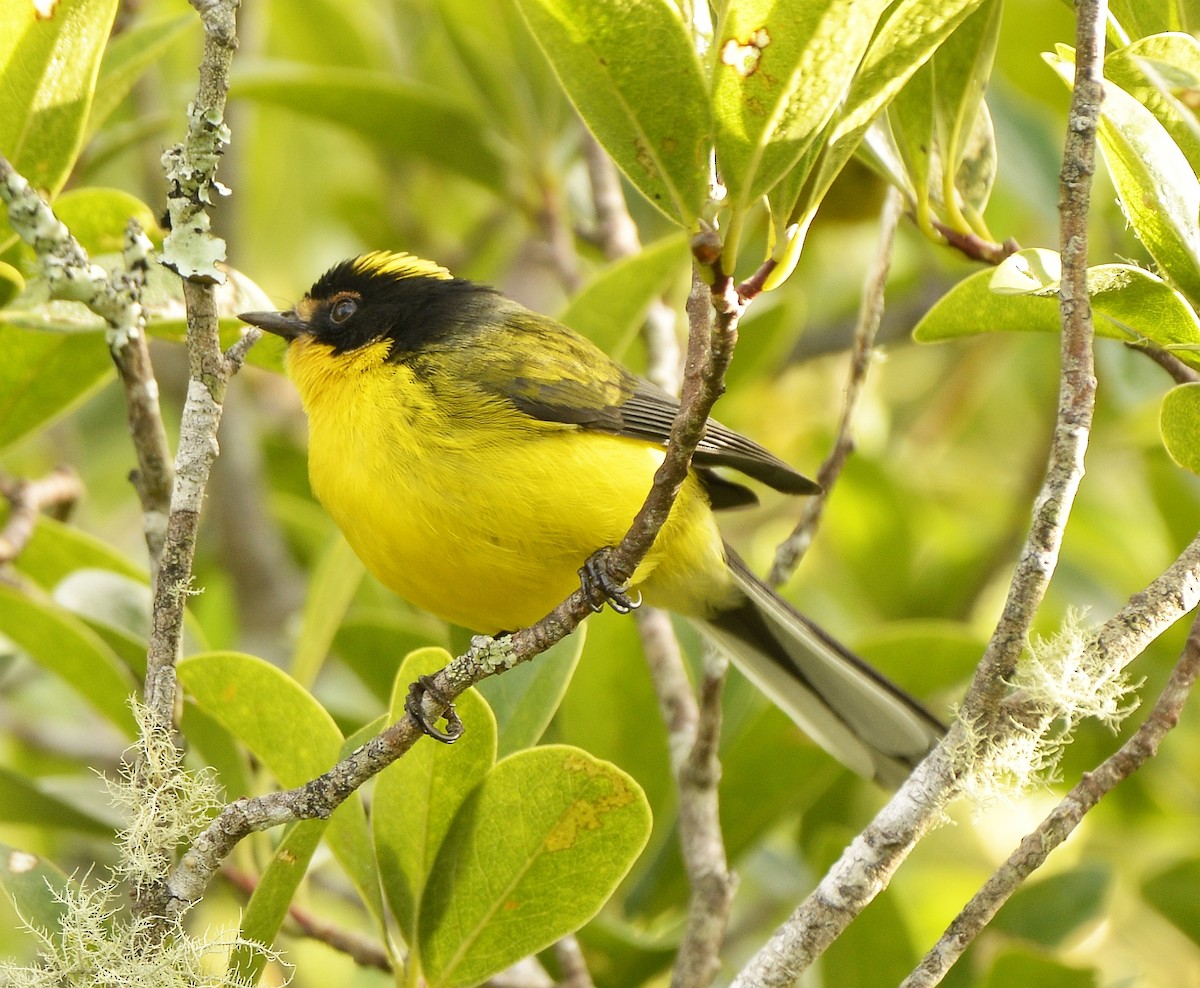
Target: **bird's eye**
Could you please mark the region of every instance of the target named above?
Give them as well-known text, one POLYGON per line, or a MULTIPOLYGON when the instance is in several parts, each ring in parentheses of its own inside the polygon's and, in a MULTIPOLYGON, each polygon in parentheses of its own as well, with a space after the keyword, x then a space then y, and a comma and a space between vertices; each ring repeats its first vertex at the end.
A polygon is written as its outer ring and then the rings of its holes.
POLYGON ((333 322, 340 324, 345 322, 357 311, 358 303, 356 299, 349 297, 343 297, 334 303, 330 311, 330 317, 333 322))

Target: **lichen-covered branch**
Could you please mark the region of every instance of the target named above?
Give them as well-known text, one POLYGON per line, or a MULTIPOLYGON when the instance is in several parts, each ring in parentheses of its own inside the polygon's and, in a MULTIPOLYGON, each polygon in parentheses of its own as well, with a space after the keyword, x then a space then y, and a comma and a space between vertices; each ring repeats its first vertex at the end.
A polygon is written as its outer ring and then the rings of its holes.
POLYGON ((138 464, 134 481, 143 512, 143 523, 152 573, 157 565, 163 542, 172 478, 171 455, 159 405, 157 383, 149 357, 140 295, 149 257, 149 241, 134 223, 129 224, 124 255, 125 270, 112 275, 91 261, 87 253, 24 178, 0 154, 0 197, 7 205, 12 227, 35 251, 52 297, 82 303, 109 324, 108 346, 125 392, 128 421, 138 464))
POLYGON ((1063 535, 1075 495, 1082 479, 1095 398, 1094 330, 1087 286, 1087 228, 1092 177, 1095 169, 1095 136, 1101 98, 1106 0, 1082 0, 1077 6, 1077 45, 1074 84, 1069 112, 1060 182, 1060 242, 1063 268, 1059 295, 1062 326, 1060 391, 1057 416, 1045 481, 1035 503, 1033 523, 1019 559, 1000 620, 962 706, 967 716, 987 718, 996 712, 1056 565, 1063 535))
POLYGON ((1061 225, 1063 250, 1062 315, 1063 323, 1062 366, 1058 414, 1046 478, 1036 503, 1031 530, 1013 577, 1004 610, 955 723, 946 737, 844 853, 807 898, 736 977, 735 986, 790 986, 884 887, 918 841, 941 820, 943 808, 960 791, 962 778, 971 770, 981 745, 1004 731, 1001 704, 1008 690, 1007 682, 1024 647, 1031 623, 1056 565, 1063 532, 1082 474, 1095 389, 1092 353, 1093 331, 1086 287, 1086 229, 1101 91, 1100 85, 1106 5, 1102 0, 1081 0, 1077 6, 1078 32, 1075 87, 1072 97, 1062 176, 1061 225))
POLYGON ((1023 882, 1046 861, 1052 851, 1063 843, 1100 800, 1155 755, 1167 733, 1175 727, 1200 672, 1200 620, 1194 622, 1183 652, 1157 702, 1138 730, 1112 755, 1091 772, 1087 772, 1037 828, 1024 837, 1016 849, 966 905, 904 983, 900 988, 930 988, 938 983, 1023 882))
POLYGON ((160 570, 154 588, 153 616, 145 690, 145 702, 160 723, 171 723, 176 689, 175 665, 179 655, 185 602, 191 592, 192 566, 202 498, 217 450, 216 439, 227 379, 236 368, 221 353, 213 286, 224 278, 214 264, 224 257, 224 243, 210 234, 207 208, 214 192, 223 192, 214 175, 229 132, 223 121, 229 70, 236 45, 235 24, 236 0, 194 0, 203 22, 205 39, 196 97, 189 107, 186 143, 170 148, 163 157, 168 183, 168 210, 172 229, 165 240, 162 261, 183 276, 188 329, 189 385, 181 423, 169 517, 160 570))

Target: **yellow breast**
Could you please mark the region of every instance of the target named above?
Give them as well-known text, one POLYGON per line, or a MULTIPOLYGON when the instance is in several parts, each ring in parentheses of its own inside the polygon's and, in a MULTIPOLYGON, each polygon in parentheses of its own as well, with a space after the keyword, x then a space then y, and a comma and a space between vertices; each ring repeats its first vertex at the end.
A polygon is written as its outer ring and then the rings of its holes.
MULTIPOLYGON (((300 390, 310 421, 309 472, 313 490, 370 571, 396 594, 444 619, 484 633, 513 630, 536 621, 579 585, 577 570, 595 549, 619 542, 646 495, 663 454, 656 445, 525 417, 503 401, 449 379, 421 379, 404 363, 381 363, 380 343, 336 358, 319 345, 298 341, 289 348, 289 371, 300 390)), ((704 613, 711 598, 727 590, 721 543, 704 494, 695 478, 689 478, 666 527, 634 579, 649 601, 684 613, 704 613)))

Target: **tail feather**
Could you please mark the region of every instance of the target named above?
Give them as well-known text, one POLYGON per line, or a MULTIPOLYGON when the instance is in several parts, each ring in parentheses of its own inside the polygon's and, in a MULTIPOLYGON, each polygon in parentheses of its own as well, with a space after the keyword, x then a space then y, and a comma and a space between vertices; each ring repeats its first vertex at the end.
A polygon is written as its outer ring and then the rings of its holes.
POLYGON ((853 771, 893 788, 901 783, 944 733, 946 727, 922 705, 861 660, 758 580, 727 545, 729 570, 743 599, 729 608, 696 623, 731 657, 737 666, 820 745, 853 771))

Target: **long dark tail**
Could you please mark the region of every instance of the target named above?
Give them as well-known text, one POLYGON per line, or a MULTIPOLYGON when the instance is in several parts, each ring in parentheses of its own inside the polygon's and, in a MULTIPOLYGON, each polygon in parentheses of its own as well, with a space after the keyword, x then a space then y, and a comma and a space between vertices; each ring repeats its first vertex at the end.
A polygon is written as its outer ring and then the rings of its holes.
POLYGON ((898 786, 945 732, 945 726, 921 704, 858 658, 757 579, 727 545, 728 566, 743 599, 739 604, 696 624, 722 648, 742 671, 822 747, 853 771, 891 787, 898 786))

